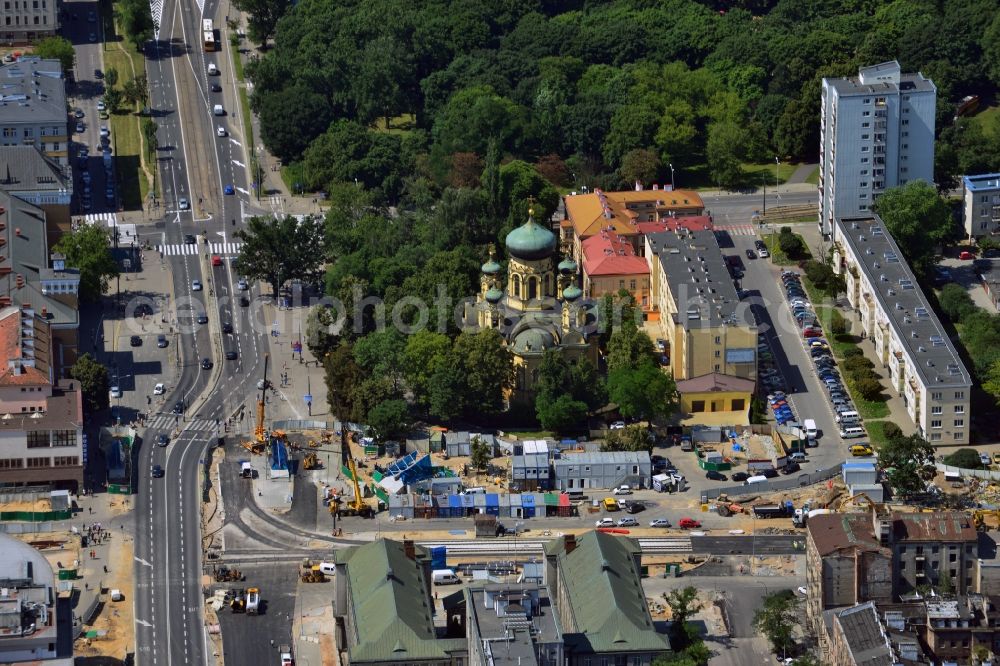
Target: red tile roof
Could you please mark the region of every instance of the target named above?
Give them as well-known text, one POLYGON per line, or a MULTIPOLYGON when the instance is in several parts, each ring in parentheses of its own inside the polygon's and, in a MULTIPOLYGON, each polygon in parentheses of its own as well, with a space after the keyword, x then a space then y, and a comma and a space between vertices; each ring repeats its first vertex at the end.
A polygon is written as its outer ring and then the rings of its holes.
POLYGON ((584 240, 582 244, 583 256, 583 267, 585 274, 591 277, 597 276, 649 274, 649 267, 645 259, 637 256, 630 242, 613 231, 603 231, 584 240))
POLYGON ((19 307, 7 307, 0 315, 0 385, 36 385, 49 383, 47 374, 36 368, 18 363, 16 369, 11 367, 9 362, 23 359, 23 353, 21 337, 21 327, 22 313, 19 307))
POLYGON ((636 231, 643 234, 648 234, 669 231, 675 231, 680 228, 692 231, 705 231, 714 229, 712 216, 706 215, 687 215, 678 217, 664 217, 656 221, 648 222, 640 222, 635 225, 636 231))
POLYGON ((566 216, 572 223, 576 237, 587 238, 609 228, 620 234, 635 235, 637 225, 644 223, 636 220, 642 214, 654 220, 677 215, 700 215, 704 209, 704 204, 698 192, 687 190, 648 190, 609 192, 597 190, 591 193, 565 196, 566 216))

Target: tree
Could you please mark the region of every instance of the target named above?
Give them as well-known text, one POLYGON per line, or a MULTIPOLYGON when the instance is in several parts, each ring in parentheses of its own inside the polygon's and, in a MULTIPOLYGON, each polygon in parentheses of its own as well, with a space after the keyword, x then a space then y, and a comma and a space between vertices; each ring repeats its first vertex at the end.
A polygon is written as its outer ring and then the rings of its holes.
POLYGON ((110 67, 105 70, 104 75, 105 83, 107 87, 114 88, 117 84, 119 76, 117 69, 114 67, 110 67))
POLYGON ((977 450, 969 448, 962 448, 944 457, 943 462, 947 465, 964 469, 980 469, 982 465, 979 452, 977 450))
POLYGON ((94 302, 107 290, 110 279, 119 275, 119 268, 111 252, 109 235, 106 229, 97 225, 82 225, 74 231, 63 236, 53 249, 65 256, 67 266, 77 268, 80 272, 80 296, 82 300, 94 302))
POLYGON ((647 184, 653 182, 660 170, 660 159, 654 151, 643 148, 638 148, 629 151, 622 156, 619 172, 622 181, 627 185, 635 182, 647 184))
POLYGON ((951 576, 946 569, 939 570, 938 579, 938 591, 942 596, 949 597, 954 593, 955 589, 954 583, 951 576))
POLYGON ((632 320, 625 320, 612 334, 608 344, 607 357, 607 365, 610 372, 620 369, 635 369, 658 358, 653 342, 645 332, 639 329, 632 320))
POLYGON ((867 400, 876 400, 881 395, 882 385, 878 379, 871 377, 866 377, 855 380, 854 387, 861 397, 867 400))
POLYGON ((986 393, 993 397, 995 403, 1000 407, 1000 359, 992 361, 984 374, 982 382, 982 387, 986 393))
POLYGON ((917 435, 898 437, 887 442, 879 448, 878 454, 880 466, 889 470, 888 479, 895 492, 904 497, 924 490, 925 485, 919 474, 924 465, 933 461, 933 448, 928 441, 917 435))
POLYGON ((730 121, 711 123, 708 129, 708 137, 706 151, 709 168, 713 182, 725 188, 735 188, 739 186, 743 178, 741 163, 746 145, 746 132, 736 122, 730 121))
POLYGON ((289 215, 283 217, 257 216, 250 218, 246 227, 237 231, 236 236, 242 243, 241 250, 234 263, 234 270, 253 279, 266 281, 271 285, 273 297, 277 297, 279 290, 288 280, 299 279, 305 282, 312 282, 318 276, 320 267, 324 261, 323 244, 323 224, 320 217, 309 216, 300 221, 289 215))
POLYGON ((805 251, 805 247, 804 243, 799 235, 793 233, 789 227, 782 227, 779 234, 778 241, 779 247, 784 254, 791 259, 797 259, 802 257, 805 251))
POLYGON ((479 437, 476 436, 472 438, 470 451, 471 455, 470 461, 473 467, 479 471, 484 471, 488 468, 492 453, 488 444, 479 437))
POLYGON ((342 341, 337 347, 324 357, 325 381, 331 413, 343 421, 363 422, 365 416, 355 394, 356 389, 366 378, 364 371, 354 360, 353 349, 350 343, 346 341, 342 341))
POLYGON ((124 94, 120 89, 108 86, 105 91, 103 98, 108 112, 114 114, 120 110, 124 100, 124 94))
POLYGON ((96 361, 88 352, 79 357, 70 370, 70 376, 80 382, 80 388, 85 405, 89 413, 93 413, 108 407, 110 386, 107 366, 96 361))
POLYGON ((123 85, 123 96, 124 100, 131 104, 135 104, 145 108, 148 102, 148 81, 146 75, 139 75, 138 77, 132 78, 123 85))
POLYGON ((882 219, 885 226, 918 276, 928 276, 934 264, 937 247, 947 239, 952 232, 954 224, 948 205, 940 196, 932 185, 921 180, 913 180, 902 186, 888 189, 873 203, 873 209, 882 219))
POLYGON ((234 0, 233 5, 241 11, 248 14, 249 37, 263 48, 267 43, 268 39, 274 34, 278 21, 289 9, 293 4, 292 0, 234 0))
POLYGON ((607 451, 648 451, 652 450, 653 439, 648 426, 643 424, 632 424, 625 427, 608 431, 601 449, 607 451))
POLYGON ((480 416, 497 414, 502 410, 506 393, 513 388, 514 375, 512 355, 499 332, 494 329, 487 329, 474 333, 464 332, 457 337, 454 344, 455 363, 464 372, 465 398, 469 412, 480 416))
POLYGON ((114 4, 117 23, 135 47, 141 51, 141 46, 153 37, 154 27, 152 16, 148 2, 144 0, 121 0, 114 4))
POLYGON ((670 415, 676 410, 678 402, 675 381, 650 360, 634 368, 621 367, 609 372, 607 383, 610 400, 617 405, 619 412, 626 418, 650 420, 670 415))
POLYGON ((938 295, 938 299, 939 305, 942 311, 952 322, 959 323, 968 315, 972 313, 978 309, 965 287, 955 283, 948 283, 943 287, 938 295))
POLYGON ((586 403, 573 399, 571 395, 564 394, 554 397, 549 394, 538 394, 535 403, 536 415, 543 428, 563 433, 580 430, 586 427, 586 420, 588 408, 586 403))
POLYGON ((75 51, 71 42, 63 37, 53 36, 42 40, 34 47, 34 55, 38 56, 44 59, 54 59, 59 60, 64 73, 73 69, 75 61, 75 51))
POLYGON ((380 402, 368 412, 366 422, 374 431, 377 438, 384 441, 404 437, 409 430, 411 425, 408 406, 405 400, 399 399, 391 399, 380 402))
POLYGON ((688 586, 677 590, 673 590, 665 596, 666 604, 670 606, 672 623, 671 630, 674 646, 685 647, 679 643, 686 641, 687 636, 686 630, 688 618, 700 611, 703 605, 698 599, 698 589, 692 586, 688 586))
POLYGON ((404 379, 416 403, 425 407, 429 405, 431 385, 433 376, 441 366, 448 362, 453 343, 446 335, 429 331, 425 329, 408 336, 402 356, 402 370, 404 379))
POLYGON ((792 632, 795 626, 799 623, 801 616, 798 607, 798 601, 790 589, 766 595, 761 606, 755 611, 752 625, 768 639, 774 652, 783 654, 793 646, 792 632))
POLYGON ((141 129, 145 143, 148 158, 152 159, 158 147, 157 131, 159 126, 150 118, 143 118, 141 124, 141 129))
POLYGON ((834 298, 846 290, 846 284, 843 276, 835 273, 830 265, 826 263, 814 260, 810 260, 805 263, 804 270, 806 275, 816 288, 820 289, 827 297, 834 298))

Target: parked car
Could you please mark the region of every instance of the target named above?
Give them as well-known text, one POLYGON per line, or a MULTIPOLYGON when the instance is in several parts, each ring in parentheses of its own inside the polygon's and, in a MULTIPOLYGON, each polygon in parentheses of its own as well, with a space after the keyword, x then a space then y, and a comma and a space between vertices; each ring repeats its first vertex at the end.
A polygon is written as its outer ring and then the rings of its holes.
POLYGON ((794 473, 800 471, 801 467, 799 463, 794 461, 792 462, 788 462, 785 466, 780 469, 781 473, 786 475, 794 473))
POLYGON ((627 485, 623 485, 613 489, 613 495, 631 495, 633 490, 627 485))
POLYGON ((168 340, 164 334, 157 334, 157 348, 164 348, 168 346, 168 340))
POLYGON ((110 394, 111 398, 116 399, 120 399, 122 396, 122 392, 119 386, 115 385, 110 387, 110 394))
POLYGON ((961 251, 959 255, 959 260, 974 260, 975 256, 973 252, 967 251, 961 251))
POLYGON ((158 383, 154 386, 153 395, 163 395, 165 392, 165 385, 162 383, 158 383))
POLYGON ((750 474, 743 472, 736 472, 731 475, 731 480, 735 482, 745 482, 750 476, 750 474))
POLYGON ((608 517, 596 520, 595 527, 599 528, 610 527, 615 527, 615 519, 608 517))
POLYGON ((685 517, 679 521, 679 527, 682 529, 696 529, 701 527, 701 522, 691 518, 685 517))
POLYGON ((614 422, 610 424, 609 429, 611 430, 624 429, 626 425, 624 421, 619 420, 614 422))
POLYGON ((721 472, 714 470, 710 470, 706 472, 706 477, 708 480, 719 481, 726 481, 727 479, 726 475, 722 474, 721 472))
POLYGON ((640 525, 636 518, 629 516, 624 516, 626 517, 619 518, 615 524, 619 527, 632 527, 640 525))
POLYGON ((747 257, 747 258, 752 260, 757 258, 757 254, 751 249, 746 249, 745 253, 747 257))
POLYGON ((172 409, 172 414, 179 415, 183 414, 185 410, 185 406, 183 401, 177 401, 172 409))
POLYGON ((671 526, 670 521, 664 518, 658 518, 650 521, 649 526, 652 528, 670 528, 671 526))

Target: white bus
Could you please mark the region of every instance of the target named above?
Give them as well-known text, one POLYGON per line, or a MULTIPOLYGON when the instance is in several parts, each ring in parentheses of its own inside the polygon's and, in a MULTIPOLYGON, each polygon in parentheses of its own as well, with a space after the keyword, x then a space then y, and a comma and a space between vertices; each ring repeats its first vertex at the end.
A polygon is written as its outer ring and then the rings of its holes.
POLYGON ((204 51, 213 51, 217 50, 217 43, 215 37, 214 25, 212 19, 203 19, 203 31, 204 51))

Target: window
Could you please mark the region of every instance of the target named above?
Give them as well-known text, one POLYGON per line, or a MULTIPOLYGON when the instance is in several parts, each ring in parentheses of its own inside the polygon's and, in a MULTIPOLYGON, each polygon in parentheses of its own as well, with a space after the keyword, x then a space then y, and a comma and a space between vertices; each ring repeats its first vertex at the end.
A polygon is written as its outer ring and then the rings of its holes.
POLYGON ((48 431, 29 431, 27 434, 27 448, 31 449, 34 448, 49 448, 49 435, 48 431))
POLYGON ((715 336, 715 344, 721 344, 721 336, 715 336))
POLYGON ((868 140, 870 137, 870 135, 866 133, 865 133, 861 135, 861 139, 864 140, 868 140))
POLYGON ((904 150, 908 149, 908 145, 909 144, 905 143, 901 145, 901 148, 904 150))
POLYGON ((932 420, 930 424, 932 429, 933 428, 941 428, 942 426, 942 421, 940 420, 932 420))
POLYGON ((869 146, 862 146, 861 151, 862 152, 868 152, 869 150, 869 146))
POLYGON ((957 561, 957 554, 953 552, 949 553, 949 562, 953 562, 952 563, 957 561))
POLYGON ((863 204, 859 206, 859 211, 867 211, 869 207, 868 206, 867 204, 863 204))
POLYGON ((862 181, 859 185, 860 188, 867 188, 869 185, 870 184, 866 181, 862 181))
POLYGON ((954 426, 952 426, 956 428, 960 428, 964 427, 964 419, 955 419, 954 422, 954 426))
POLYGON ((864 175, 864 176, 868 175, 868 170, 866 169, 860 171, 860 175, 864 175))
POLYGON ((903 137, 908 137, 908 131, 904 131, 901 133, 903 137))
POLYGON ((954 413, 957 414, 964 414, 965 410, 965 409, 964 405, 955 405, 954 408, 954 413))
POLYGON ((931 433, 930 441, 939 441, 943 438, 942 437, 940 433, 931 433))
POLYGON ((75 446, 78 444, 77 437, 77 432, 74 430, 54 430, 52 433, 52 447, 58 447, 75 446))
POLYGON ((931 396, 932 400, 941 400, 943 394, 940 392, 932 392, 931 396))
POLYGON ((715 372, 719 372, 721 368, 720 364, 715 364, 714 369, 715 372))
POLYGON ((862 157, 861 159, 861 163, 865 163, 865 164, 869 162, 869 158, 867 157, 862 157))
POLYGON ((42 468, 51 466, 51 457, 28 457, 27 460, 27 468, 42 468))
POLYGON ((859 196, 860 199, 866 199, 868 198, 868 194, 866 193, 861 193, 859 196))
POLYGON ((902 571, 906 569, 906 562, 904 561, 900 561, 899 564, 899 570, 902 571))
POLYGON ((0 469, 19 469, 23 468, 23 459, 17 458, 8 458, 6 459, 0 459, 0 469))
POLYGON ((906 107, 902 109, 902 113, 904 114, 908 114, 910 110, 908 107, 906 107))
POLYGON ((731 411, 743 411, 745 408, 745 399, 732 399, 731 411))
POLYGON ((943 410, 941 406, 932 406, 931 411, 932 415, 941 415, 943 410))
POLYGON ((701 412, 705 411, 705 400, 696 400, 691 402, 691 409, 693 413, 701 412))
POLYGON ((79 458, 76 456, 56 456, 54 459, 54 467, 60 467, 75 466, 79 464, 79 458))
POLYGON ((636 280, 632 279, 634 280, 630 280, 630 290, 635 290, 637 286, 636 280))
POLYGON ((956 400, 960 400, 964 399, 965 395, 964 391, 956 391, 955 394, 955 398, 956 400))
MULTIPOLYGON (((864 98, 863 103, 866 104, 870 104, 871 102, 871 98, 864 98)), ((867 115, 871 112, 865 110, 864 114, 867 115)))
POLYGON ((715 350, 714 355, 715 358, 720 358, 721 356, 721 350, 715 350))
POLYGON ((870 122, 866 122, 868 121, 862 123, 862 128, 866 128, 870 127, 870 122))
POLYGON ((908 125, 909 121, 908 119, 904 119, 901 121, 901 125, 905 125, 904 126, 908 125))
POLYGON ((933 555, 934 554, 938 554, 939 550, 939 546, 933 546, 931 551, 933 555))

